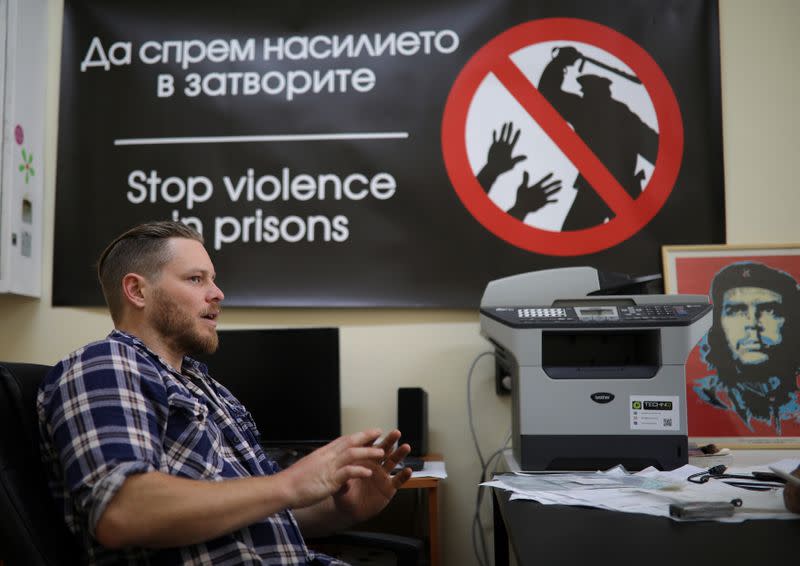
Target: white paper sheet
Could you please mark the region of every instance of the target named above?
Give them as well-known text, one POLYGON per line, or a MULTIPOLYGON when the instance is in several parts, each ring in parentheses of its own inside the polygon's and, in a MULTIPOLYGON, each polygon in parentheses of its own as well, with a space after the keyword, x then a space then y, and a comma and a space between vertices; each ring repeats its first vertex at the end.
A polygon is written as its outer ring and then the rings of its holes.
POLYGON ((447 478, 447 475, 444 461, 425 461, 422 470, 412 472, 412 477, 433 477, 443 479, 447 478))

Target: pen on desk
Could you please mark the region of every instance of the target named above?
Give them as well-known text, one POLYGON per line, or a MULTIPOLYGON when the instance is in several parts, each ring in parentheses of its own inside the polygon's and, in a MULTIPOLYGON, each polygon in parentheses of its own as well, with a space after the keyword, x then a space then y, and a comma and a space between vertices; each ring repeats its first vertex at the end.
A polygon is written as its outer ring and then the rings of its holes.
POLYGON ((782 487, 782 485, 775 484, 761 483, 741 481, 727 481, 723 480, 722 482, 732 486, 750 490, 753 491, 768 491, 772 489, 776 489, 782 487))
POLYGON ((800 486, 800 478, 782 470, 775 467, 769 466, 770 470, 777 475, 787 481, 787 483, 792 483, 793 485, 800 486))

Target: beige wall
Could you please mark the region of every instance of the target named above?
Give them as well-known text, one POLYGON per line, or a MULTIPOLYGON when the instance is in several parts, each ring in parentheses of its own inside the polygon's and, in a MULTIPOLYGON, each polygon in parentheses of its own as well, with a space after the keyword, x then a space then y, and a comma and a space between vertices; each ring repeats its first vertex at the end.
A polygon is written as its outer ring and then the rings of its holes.
POLYGON ((796 220, 800 205, 800 192, 796 167, 800 158, 800 113, 797 108, 800 97, 800 65, 797 60, 800 43, 797 26, 800 21, 800 3, 795 0, 721 0, 720 5, 722 96, 726 200, 727 238, 729 243, 800 243, 800 226, 796 220))
MULTIPOLYGON (((396 388, 402 386, 422 386, 429 392, 430 449, 445 454, 449 477, 444 483, 441 512, 445 565, 474 564, 470 540, 470 528, 480 468, 469 434, 466 406, 467 370, 477 354, 490 348, 479 335, 477 311, 379 310, 309 310, 231 309, 224 314, 223 326, 336 325, 342 327, 343 425, 346 432, 374 425, 389 427, 395 425, 396 388)), ((720 8, 727 233, 730 243, 800 242, 800 227, 794 222, 800 203, 795 166, 800 160, 800 117, 796 105, 800 99, 800 66, 796 60, 800 47, 796 26, 800 19, 800 2, 793 0, 722 0, 720 8)), ((43 297, 39 300, 0 295, 0 360, 53 363, 68 351, 107 333, 112 324, 103 309, 54 308, 50 306, 57 115, 58 67, 60 51, 62 0, 51 0, 49 26, 50 54, 46 116, 48 129, 45 162, 45 236, 43 297)), ((499 447, 509 426, 509 401, 494 394, 492 362, 486 357, 478 365, 473 384, 474 415, 484 455, 499 447)))

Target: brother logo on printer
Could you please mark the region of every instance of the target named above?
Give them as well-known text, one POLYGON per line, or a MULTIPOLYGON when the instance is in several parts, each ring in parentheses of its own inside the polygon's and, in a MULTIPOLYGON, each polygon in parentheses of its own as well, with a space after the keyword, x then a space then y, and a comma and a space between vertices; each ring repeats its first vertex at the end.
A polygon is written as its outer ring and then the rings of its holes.
POLYGON ((615 397, 613 394, 604 392, 597 392, 590 395, 591 399, 596 402, 603 404, 611 402, 615 397))

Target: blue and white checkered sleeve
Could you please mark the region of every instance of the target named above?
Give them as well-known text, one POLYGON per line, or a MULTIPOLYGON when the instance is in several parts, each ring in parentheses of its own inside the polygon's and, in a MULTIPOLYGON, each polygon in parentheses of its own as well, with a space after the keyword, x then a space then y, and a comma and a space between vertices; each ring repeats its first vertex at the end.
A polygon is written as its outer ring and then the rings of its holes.
POLYGON ((49 425, 54 445, 62 464, 66 486, 72 495, 78 512, 86 518, 89 529, 93 534, 97 521, 129 475, 158 470, 162 447, 161 440, 168 412, 166 390, 156 368, 138 354, 135 349, 121 342, 107 341, 91 345, 63 362, 61 378, 49 384, 53 389, 47 409, 49 425))

